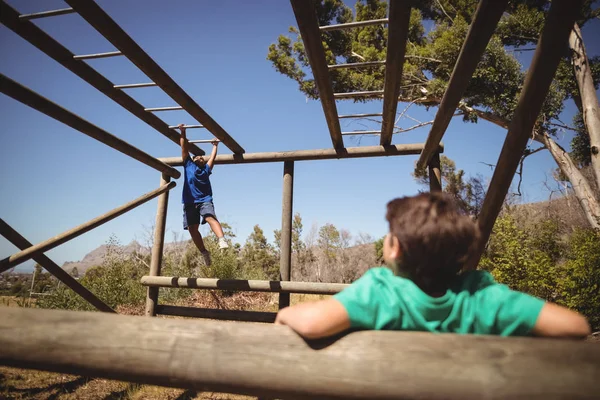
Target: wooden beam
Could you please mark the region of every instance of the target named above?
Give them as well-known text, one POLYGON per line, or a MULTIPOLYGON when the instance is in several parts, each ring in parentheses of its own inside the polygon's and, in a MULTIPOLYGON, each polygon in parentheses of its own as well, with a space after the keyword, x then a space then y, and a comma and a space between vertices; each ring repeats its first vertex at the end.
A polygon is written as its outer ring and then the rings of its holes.
MULTIPOLYGON (((32 258, 36 262, 86 301, 99 310, 103 312, 115 313, 116 312, 81 284, 53 261, 44 254, 40 254, 32 258)), ((3 220, 0 218, 0 234, 18 248, 24 250, 34 245, 21 235, 3 220)))
MULTIPOLYGON (((178 145, 180 136, 177 132, 169 128, 167 124, 153 114, 144 111, 144 107, 124 92, 116 88, 114 84, 83 61, 74 59, 74 54, 39 28, 33 22, 19 19, 19 14, 2 0, 0 0, 0 22, 27 41, 111 99, 120 105, 138 118, 152 127, 178 145)), ((204 151, 194 145, 190 147, 190 152, 196 155, 205 155, 204 151)))
POLYGON ((560 60, 566 50, 570 32, 581 9, 581 0, 553 0, 524 83, 518 103, 509 126, 505 141, 502 149, 478 219, 478 224, 481 231, 481 237, 478 250, 473 258, 468 262, 467 269, 476 268, 500 211, 534 127, 546 97, 560 60))
POLYGON ((151 287, 180 288, 233 291, 249 291, 279 293, 294 293, 311 294, 330 295, 338 293, 350 285, 346 284, 314 282, 282 281, 248 280, 240 280, 197 278, 154 276, 144 276, 140 279, 142 285, 151 287))
POLYGON ((72 374, 205 391, 228 392, 273 398, 442 399, 593 399, 600 393, 600 347, 596 343, 568 340, 440 334, 417 332, 367 331, 351 333, 336 340, 305 341, 285 326, 197 320, 168 319, 80 312, 2 307, 0 311, 0 364, 20 368, 30 368, 72 374))
POLYGON ((343 149, 344 147, 339 121, 337 117, 337 110, 333 92, 332 85, 321 37, 321 33, 318 24, 314 1, 296 0, 291 0, 292 6, 306 52, 313 74, 330 134, 334 149, 343 149))
POLYGON ((119 138, 109 133, 97 126, 56 104, 28 88, 1 74, 0 75, 0 91, 10 97, 42 113, 47 115, 80 132, 150 167, 175 178, 179 178, 182 174, 172 167, 157 159, 119 138))
POLYGON ((171 182, 143 195, 134 200, 114 209, 107 213, 91 220, 79 226, 38 244, 21 251, 0 261, 0 272, 4 271, 32 258, 37 255, 50 250, 99 226, 129 211, 171 189, 176 186, 176 182, 171 182))
POLYGON ((417 162, 417 169, 424 168, 435 152, 436 147, 440 142, 466 89, 473 74, 507 5, 508 0, 481 0, 479 4, 455 65, 447 88, 443 97, 426 142, 424 151, 417 162))
POLYGON ((227 310, 177 306, 165 305, 156 305, 156 313, 162 315, 209 319, 218 320, 223 320, 243 322, 250 322, 273 323, 276 317, 276 313, 272 312, 245 311, 239 310, 227 310))
POLYGON ((371 61, 367 62, 360 62, 354 63, 338 64, 328 65, 328 69, 331 70, 337 69, 352 68, 375 67, 380 67, 384 66, 386 62, 384 61, 371 61))
POLYGON ((429 173, 430 187, 430 192, 438 191, 442 191, 441 165, 439 153, 435 153, 431 159, 428 166, 429 173))
POLYGON ((244 153, 244 149, 204 110, 144 51, 102 8, 92 0, 66 0, 66 2, 103 36, 109 41, 166 93, 181 106, 194 118, 208 129, 214 136, 218 138, 234 153, 244 153))
MULTIPOLYGON (((151 255, 150 270, 149 272, 150 276, 160 276, 163 257, 164 244, 168 204, 169 190, 158 196, 157 209, 153 236, 153 243, 151 255)), ((148 287, 147 291, 145 312, 147 316, 155 316, 155 308, 158 303, 159 287, 148 287)), ((160 186, 167 185, 170 181, 169 176, 161 175, 160 186)))
POLYGON ((390 0, 389 5, 389 14, 388 35, 384 89, 383 112, 382 124, 380 140, 380 145, 386 146, 391 144, 392 137, 397 107, 405 55, 406 44, 408 37, 408 31, 411 12, 411 7, 412 1, 404 0, 390 0))
MULTIPOLYGON (((215 164, 237 164, 294 161, 319 160, 339 159, 373 157, 411 155, 420 154, 424 144, 417 143, 415 144, 405 144, 386 146, 371 146, 351 147, 339 150, 333 149, 326 149, 304 150, 277 152, 247 153, 242 155, 228 154, 230 155, 218 155, 215 160, 215 164)), ((158 159, 172 166, 182 166, 181 156, 177 157, 160 158, 158 159)), ((443 153, 443 146, 441 143, 438 150, 443 153)))
POLYGON ((327 31, 340 30, 350 29, 360 27, 376 25, 382 25, 388 23, 388 18, 382 19, 369 20, 361 21, 357 21, 348 23, 340 24, 319 26, 319 29, 323 32, 327 31))

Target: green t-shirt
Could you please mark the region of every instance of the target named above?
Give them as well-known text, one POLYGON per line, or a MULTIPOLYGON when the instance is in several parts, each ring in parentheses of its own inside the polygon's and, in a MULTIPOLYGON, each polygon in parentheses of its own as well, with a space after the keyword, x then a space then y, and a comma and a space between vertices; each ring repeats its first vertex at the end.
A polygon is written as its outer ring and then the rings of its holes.
POLYGON ((347 288, 334 296, 347 310, 353 328, 380 330, 407 330, 466 334, 521 335, 528 335, 535 324, 544 303, 541 299, 509 289, 506 285, 497 283, 487 271, 472 271, 461 274, 442 297, 432 297, 423 292, 415 283, 408 279, 396 276, 387 268, 372 268, 362 277, 347 288))

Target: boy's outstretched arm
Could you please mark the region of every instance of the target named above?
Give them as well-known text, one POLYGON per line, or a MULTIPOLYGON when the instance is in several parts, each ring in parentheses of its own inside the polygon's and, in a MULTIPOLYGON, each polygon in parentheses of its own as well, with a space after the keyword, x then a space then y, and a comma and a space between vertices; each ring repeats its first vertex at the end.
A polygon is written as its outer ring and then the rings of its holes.
POLYGON ((303 303, 280 310, 274 324, 287 325, 300 335, 308 339, 314 339, 331 336, 344 331, 351 327, 351 323, 347 312, 343 305, 336 299, 332 298, 325 300, 303 303))
POLYGON ((214 162, 217 154, 218 146, 219 141, 215 139, 211 143, 213 146, 211 154, 207 163, 211 170, 213 169, 214 162))
POLYGON ((189 156, 189 151, 188 146, 189 146, 186 135, 186 129, 183 124, 179 124, 178 126, 181 132, 180 143, 181 148, 182 152, 182 161, 185 163, 186 158, 189 156))
POLYGON ((586 318, 578 313, 561 306, 551 303, 546 303, 542 308, 532 332, 535 336, 558 337, 574 337, 581 338, 591 334, 591 328, 586 318))

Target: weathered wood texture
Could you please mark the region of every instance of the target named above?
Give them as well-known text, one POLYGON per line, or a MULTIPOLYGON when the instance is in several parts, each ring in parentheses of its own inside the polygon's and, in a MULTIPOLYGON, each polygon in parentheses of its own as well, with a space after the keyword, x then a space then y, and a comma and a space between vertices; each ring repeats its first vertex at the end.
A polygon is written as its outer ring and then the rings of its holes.
POLYGON ((73 128, 90 137, 163 173, 165 173, 175 178, 179 178, 181 174, 179 171, 146 153, 121 139, 111 134, 47 99, 37 93, 5 76, 0 73, 0 91, 10 97, 73 128))
POLYGON ((197 278, 154 276, 143 276, 140 283, 145 286, 150 286, 172 288, 191 288, 221 290, 234 291, 249 291, 310 294, 335 294, 349 286, 348 284, 334 283, 283 281, 249 280, 235 280, 203 278, 197 278))
POLYGON ((526 76, 523 88, 512 120, 509 125, 507 135, 478 218, 478 224, 481 231, 481 239, 478 245, 478 250, 474 257, 468 262, 466 269, 472 269, 476 267, 491 233, 528 141, 531 137, 534 126, 540 112, 561 57, 567 47, 569 35, 581 6, 581 0, 553 0, 530 66, 526 76))
POLYGON ((412 1, 406 0, 389 0, 389 12, 388 35, 384 86, 383 115, 380 141, 380 145, 386 146, 391 144, 400 90, 406 45, 407 40, 412 1))
POLYGON ((276 317, 276 313, 272 312, 245 311, 241 310, 230 310, 189 307, 165 305, 158 305, 156 308, 156 313, 162 315, 177 316, 208 319, 244 322, 250 322, 273 323, 276 317))
POLYGON ((93 313, 12 308, 0 308, 0 363, 4 365, 131 381, 149 384, 222 392, 234 392, 276 398, 448 399, 596 399, 600 389, 600 347, 594 343, 559 340, 398 332, 354 332, 334 342, 323 341, 307 343, 285 326, 225 322, 151 318, 93 313))
POLYGON ((176 182, 171 182, 143 195, 134 200, 114 209, 103 215, 93 219, 79 226, 10 256, 0 261, 0 271, 4 271, 47 251, 52 249, 101 225, 141 205, 176 186, 176 182))
POLYGON ((103 9, 92 0, 66 0, 66 2, 103 36, 119 50, 166 93, 181 106, 194 118, 208 129, 214 136, 218 138, 231 150, 235 153, 243 153, 244 149, 204 110, 144 51, 103 9))
MULTIPOLYGON (((292 234, 293 197, 294 169, 294 161, 284 161, 283 179, 282 210, 282 223, 280 235, 280 281, 290 281, 291 275, 292 234)), ((279 293, 279 310, 290 305, 290 297, 289 293, 279 293)))
POLYGON ((442 187, 441 166, 439 153, 435 153, 431 159, 428 166, 429 174, 430 191, 441 191, 442 187))
MULTIPOLYGON (((39 28, 34 23, 19 18, 19 13, 13 9, 2 0, 0 0, 0 22, 27 41, 111 99, 178 145, 180 136, 159 118, 152 114, 144 111, 144 107, 131 97, 116 87, 109 80, 83 61, 74 59, 74 54, 39 28)), ((204 151, 194 145, 190 147, 190 152, 196 155, 203 155, 204 151)))
POLYGON ((322 43, 321 34, 318 23, 314 2, 302 0, 291 0, 291 3, 309 62, 317 88, 334 149, 342 149, 344 145, 341 133, 340 123, 337 117, 337 110, 333 92, 332 84, 322 43))
MULTIPOLYGON (((162 263, 166 225, 167 212, 168 206, 169 191, 166 191, 158 197, 157 211, 153 235, 153 243, 151 257, 150 272, 150 276, 160 276, 162 263)), ((147 291, 145 312, 147 316, 155 316, 155 308, 158 303, 159 287, 148 287, 147 291)), ((169 176, 162 175, 160 181, 160 186, 168 184, 170 180, 169 176)))
POLYGON ((593 79, 592 73, 584 44, 582 34, 578 24, 575 24, 569 38, 569 45, 572 51, 572 62, 576 79, 578 85, 580 98, 580 103, 579 107, 582 112, 585 125, 589 134, 592 166, 594 171, 597 183, 600 187, 600 109, 593 79))
POLYGON ((465 91, 478 63, 481 58, 501 16, 507 5, 508 0, 482 0, 479 4, 451 76, 449 83, 442 100, 425 144, 425 148, 417 163, 417 168, 423 168, 436 151, 436 147, 441 140, 465 91))
MULTIPOLYGON (((230 154, 226 155, 218 155, 215 160, 215 164, 233 164, 256 163, 292 161, 322 160, 390 156, 413 155, 419 155, 423 148, 423 144, 418 143, 414 144, 403 144, 387 146, 373 146, 351 147, 340 149, 324 149, 272 152, 248 153, 241 155, 230 154)), ((175 157, 159 158, 160 161, 172 166, 182 166, 182 161, 181 156, 175 157)), ((438 148, 440 152, 444 152, 441 143, 438 148)))
MULTIPOLYGON (((59 266, 44 254, 40 254, 32 258, 36 262, 59 280, 89 303, 101 311, 114 313, 116 312, 102 301, 59 266)), ((24 250, 34 245, 21 235, 9 225, 4 220, 0 219, 0 234, 18 248, 24 250)), ((0 272, 4 271, 0 267, 0 272)))

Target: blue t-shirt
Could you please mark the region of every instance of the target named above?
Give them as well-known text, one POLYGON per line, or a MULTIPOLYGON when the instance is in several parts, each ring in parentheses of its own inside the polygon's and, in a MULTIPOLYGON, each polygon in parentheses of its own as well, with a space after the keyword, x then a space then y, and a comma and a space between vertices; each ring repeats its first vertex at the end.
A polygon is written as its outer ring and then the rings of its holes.
POLYGON ((488 271, 472 271, 461 274, 442 297, 432 297, 423 292, 413 281, 395 275, 387 268, 372 268, 365 275, 334 297, 341 302, 347 311, 353 328, 377 330, 404 330, 455 333, 489 334, 505 336, 513 335, 517 336, 528 335, 534 326, 545 301, 527 294, 511 290, 505 285, 497 283, 488 271))
POLYGON ((210 167, 207 163, 202 167, 198 167, 188 155, 184 162, 184 184, 182 194, 182 204, 194 204, 212 201, 212 190, 209 178, 212 172, 210 167))

